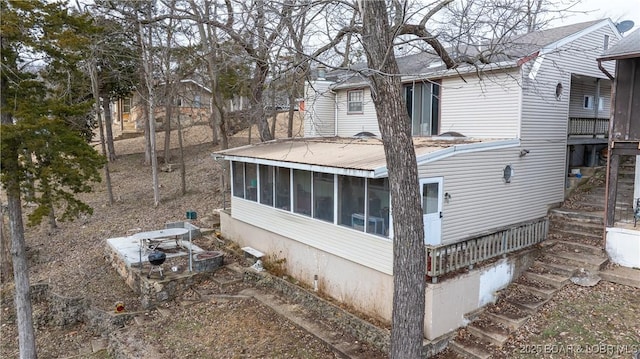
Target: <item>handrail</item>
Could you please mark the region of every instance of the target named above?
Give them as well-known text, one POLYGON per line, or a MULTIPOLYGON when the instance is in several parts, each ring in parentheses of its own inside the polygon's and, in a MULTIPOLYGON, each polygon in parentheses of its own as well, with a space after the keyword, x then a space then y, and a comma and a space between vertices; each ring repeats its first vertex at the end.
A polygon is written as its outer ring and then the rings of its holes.
POLYGON ((464 268, 469 268, 478 263, 509 253, 532 246, 545 240, 548 232, 548 216, 538 219, 524 222, 508 227, 496 230, 486 234, 478 235, 462 241, 450 244, 438 246, 426 246, 427 266, 427 274, 435 283, 439 276, 464 268))

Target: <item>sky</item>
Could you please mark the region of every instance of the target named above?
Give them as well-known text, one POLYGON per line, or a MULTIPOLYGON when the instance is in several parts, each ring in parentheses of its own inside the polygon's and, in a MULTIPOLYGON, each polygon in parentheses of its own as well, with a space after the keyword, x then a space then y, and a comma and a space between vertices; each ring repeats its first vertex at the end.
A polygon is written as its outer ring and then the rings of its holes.
POLYGON ((632 20, 635 24, 634 28, 625 34, 640 28, 640 0, 582 0, 574 9, 578 11, 584 11, 589 13, 575 14, 553 26, 557 26, 605 18, 610 18, 616 23, 625 20, 632 20))

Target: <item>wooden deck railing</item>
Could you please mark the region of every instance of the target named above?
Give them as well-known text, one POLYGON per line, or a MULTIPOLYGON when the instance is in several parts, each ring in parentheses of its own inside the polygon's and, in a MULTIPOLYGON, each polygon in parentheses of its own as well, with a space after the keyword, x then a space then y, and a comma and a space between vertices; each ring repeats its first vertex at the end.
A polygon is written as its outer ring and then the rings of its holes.
POLYGON ((469 268, 476 264, 495 257, 529 247, 541 242, 546 239, 548 231, 548 217, 525 222, 486 234, 473 237, 463 241, 441 246, 427 246, 427 276, 432 278, 436 283, 437 277, 464 268, 469 268))
POLYGON ((609 118, 590 118, 574 117, 570 117, 569 120, 568 136, 577 135, 589 135, 594 137, 599 136, 603 136, 608 137, 609 125, 609 118))

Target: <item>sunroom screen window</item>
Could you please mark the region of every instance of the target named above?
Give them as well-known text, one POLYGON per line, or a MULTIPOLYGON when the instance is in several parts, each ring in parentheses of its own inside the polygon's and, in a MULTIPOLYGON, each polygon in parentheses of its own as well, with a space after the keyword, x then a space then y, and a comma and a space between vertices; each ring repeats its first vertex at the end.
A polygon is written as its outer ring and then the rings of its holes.
POLYGON ((257 164, 245 163, 245 185, 246 187, 245 198, 253 201, 257 201, 257 164))
POLYGON ((244 198, 244 162, 232 162, 233 189, 233 195, 236 197, 244 198))
POLYGON ((280 209, 286 210, 290 210, 290 170, 287 168, 276 167, 276 202, 275 206, 280 209))
POLYGON ((314 208, 313 217, 330 222, 334 221, 334 174, 318 173, 313 173, 313 184, 314 208))
POLYGON ((380 235, 385 235, 388 233, 389 219, 390 198, 388 178, 382 178, 378 179, 368 179, 368 211, 367 232, 380 235))
POLYGON ((265 165, 259 165, 259 175, 260 179, 259 183, 260 189, 260 203, 271 206, 273 206, 273 187, 274 183, 273 176, 273 167, 265 165))
POLYGON ((350 227, 364 232, 364 223, 362 219, 364 215, 365 181, 364 178, 346 176, 338 175, 338 224, 350 227))
POLYGON ((294 212, 297 213, 309 216, 311 216, 311 172, 302 170, 293 170, 294 198, 294 212))

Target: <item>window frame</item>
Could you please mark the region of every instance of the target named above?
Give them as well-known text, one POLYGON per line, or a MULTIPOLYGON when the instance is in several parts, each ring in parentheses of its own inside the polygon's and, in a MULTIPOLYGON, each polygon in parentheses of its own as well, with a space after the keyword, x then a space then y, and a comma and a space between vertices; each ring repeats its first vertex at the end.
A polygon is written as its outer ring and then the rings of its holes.
MULTIPOLYGON (((583 105, 583 109, 588 110, 594 110, 595 95, 584 95, 582 105, 583 105)), ((605 98, 601 96, 599 97, 598 106, 598 111, 604 111, 604 104, 605 98)))
POLYGON ((364 89, 357 89, 355 90, 351 90, 347 91, 347 114, 362 114, 364 111, 364 89), (358 100, 352 100, 351 97, 352 93, 353 95, 360 93, 360 99, 358 100), (352 110, 352 105, 356 105, 357 104, 361 105, 359 110, 352 110))

